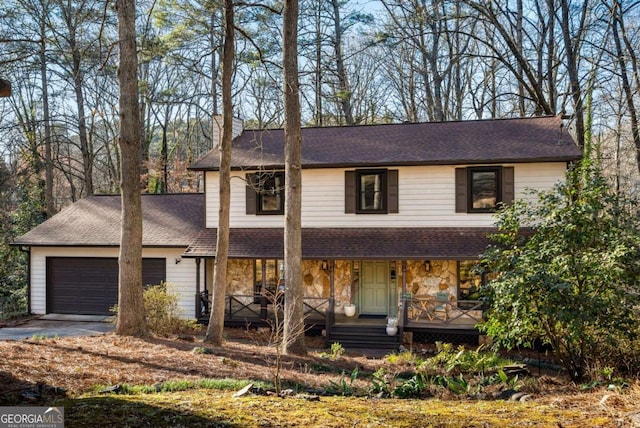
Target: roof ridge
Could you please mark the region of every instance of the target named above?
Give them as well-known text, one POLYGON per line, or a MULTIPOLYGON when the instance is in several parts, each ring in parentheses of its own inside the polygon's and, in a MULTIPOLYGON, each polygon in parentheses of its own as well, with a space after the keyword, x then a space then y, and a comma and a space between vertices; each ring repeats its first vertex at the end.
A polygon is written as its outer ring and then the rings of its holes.
MULTIPOLYGON (((367 124, 345 125, 313 126, 303 126, 301 130, 318 129, 331 129, 352 128, 365 127, 415 125, 446 124, 473 123, 484 122, 509 121, 536 120, 558 118, 562 121, 561 115, 554 115, 550 114, 548 115, 537 116, 517 117, 485 118, 475 119, 464 119, 433 121, 425 121, 413 122, 409 121, 388 123, 375 123, 367 124)), ((260 132, 279 131, 285 131, 281 126, 276 128, 245 128, 244 131, 260 132)))

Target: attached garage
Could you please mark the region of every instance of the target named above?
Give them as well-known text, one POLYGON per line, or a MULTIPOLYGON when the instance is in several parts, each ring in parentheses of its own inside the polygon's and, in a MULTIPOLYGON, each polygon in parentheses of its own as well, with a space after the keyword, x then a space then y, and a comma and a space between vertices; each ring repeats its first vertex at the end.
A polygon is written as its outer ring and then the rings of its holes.
MULTIPOLYGON (((117 195, 92 195, 78 201, 47 220, 13 242, 29 255, 29 311, 34 314, 110 315, 109 308, 117 303, 118 290, 118 258, 121 235, 121 197, 117 195)), ((195 259, 182 257, 184 250, 204 227, 204 195, 200 193, 185 194, 142 194, 143 233, 142 246, 143 268, 143 284, 156 284, 165 281, 169 291, 177 296, 181 315, 187 318, 195 318, 195 296, 197 292, 197 272, 204 277, 204 263, 199 269, 195 259)))
MULTIPOLYGON (((118 258, 110 258, 47 257, 46 262, 47 295, 46 308, 46 313, 94 315, 111 315, 109 308, 116 304, 118 299, 118 258)), ((154 285, 166 281, 166 258, 144 258, 142 267, 143 285, 154 285)))

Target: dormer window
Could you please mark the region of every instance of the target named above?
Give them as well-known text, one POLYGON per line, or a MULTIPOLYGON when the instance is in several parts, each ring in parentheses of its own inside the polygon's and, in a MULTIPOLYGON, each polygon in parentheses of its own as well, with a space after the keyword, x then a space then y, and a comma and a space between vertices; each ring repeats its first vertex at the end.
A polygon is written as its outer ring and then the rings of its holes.
POLYGON ((246 175, 247 183, 246 214, 265 215, 280 215, 284 214, 285 175, 283 171, 276 171, 272 172, 265 172, 249 174, 246 175))

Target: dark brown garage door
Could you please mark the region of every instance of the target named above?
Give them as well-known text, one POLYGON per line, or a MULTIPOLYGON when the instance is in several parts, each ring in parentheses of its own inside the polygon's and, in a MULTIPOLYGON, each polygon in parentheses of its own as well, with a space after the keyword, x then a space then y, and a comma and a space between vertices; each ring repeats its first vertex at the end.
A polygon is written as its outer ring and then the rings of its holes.
MULTIPOLYGON (((118 258, 47 258, 47 313, 99 315, 111 315, 109 308, 116 304, 118 299, 118 258)), ((145 258, 143 262, 143 284, 159 284, 166 279, 166 259, 152 258, 145 258)))

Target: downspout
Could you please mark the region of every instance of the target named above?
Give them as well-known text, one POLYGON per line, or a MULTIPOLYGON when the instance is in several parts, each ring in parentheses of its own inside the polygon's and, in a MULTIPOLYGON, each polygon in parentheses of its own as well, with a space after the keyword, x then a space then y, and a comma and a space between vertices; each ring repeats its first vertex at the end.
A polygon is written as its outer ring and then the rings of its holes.
POLYGON ((26 250, 22 247, 18 247, 19 251, 27 254, 27 310, 27 314, 31 314, 31 250, 30 252, 31 247, 26 247, 26 250))

